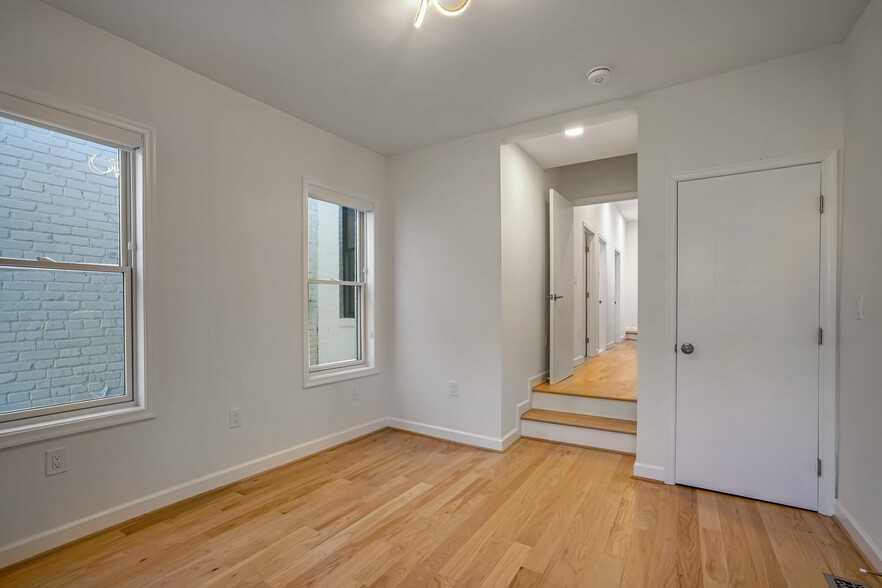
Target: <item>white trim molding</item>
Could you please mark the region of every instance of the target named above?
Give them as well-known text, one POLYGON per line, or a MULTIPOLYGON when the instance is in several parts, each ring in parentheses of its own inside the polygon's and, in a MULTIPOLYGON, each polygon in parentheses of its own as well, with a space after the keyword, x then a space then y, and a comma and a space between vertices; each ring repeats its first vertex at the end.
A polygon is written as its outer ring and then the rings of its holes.
POLYGON ((392 417, 388 419, 388 426, 392 428, 475 447, 499 452, 503 451, 517 439, 517 430, 513 429, 504 437, 496 438, 444 427, 400 419, 392 417))
POLYGON ((667 480, 666 475, 665 468, 659 466, 635 462, 633 469, 633 476, 639 478, 664 482, 667 480))
POLYGON ((388 424, 385 417, 313 440, 179 484, 33 535, 12 543, 0 546, 0 568, 4 567, 133 518, 197 495, 312 455, 319 452, 386 428, 388 424))
MULTIPOLYGON (((824 210, 821 216, 820 289, 820 326, 823 330, 824 343, 820 348, 819 377, 819 457, 823 463, 822 473, 818 481, 818 513, 830 516, 834 514, 837 465, 836 445, 837 441, 836 384, 837 362, 838 247, 839 185, 838 150, 772 158, 696 171, 668 175, 666 179, 666 253, 665 340, 667 349, 675 348, 677 341, 677 191, 679 182, 815 164, 821 165, 821 192, 824 198, 824 210)), ((668 438, 668 455, 665 482, 674 485, 676 478, 676 353, 666 354, 667 394, 666 402, 671 415, 668 438)))
POLYGON ((877 570, 882 570, 882 549, 873 540, 852 515, 842 504, 839 500, 835 500, 835 517, 840 523, 871 565, 877 570))

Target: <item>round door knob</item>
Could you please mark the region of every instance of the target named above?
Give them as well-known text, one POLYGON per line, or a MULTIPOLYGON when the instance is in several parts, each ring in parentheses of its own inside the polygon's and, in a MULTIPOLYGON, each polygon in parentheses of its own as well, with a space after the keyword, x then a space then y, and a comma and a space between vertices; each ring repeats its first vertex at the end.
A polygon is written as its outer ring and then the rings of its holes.
POLYGON ((694 346, 690 343, 684 343, 681 347, 681 351, 685 354, 692 354, 694 351, 694 346))

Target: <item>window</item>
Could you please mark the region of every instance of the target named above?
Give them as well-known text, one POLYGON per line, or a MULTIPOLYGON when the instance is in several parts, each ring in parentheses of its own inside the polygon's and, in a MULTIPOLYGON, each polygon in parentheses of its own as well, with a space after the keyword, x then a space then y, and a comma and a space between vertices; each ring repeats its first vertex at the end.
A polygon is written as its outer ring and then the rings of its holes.
POLYGON ((138 269, 135 180, 144 162, 137 152, 143 145, 143 136, 128 130, 0 93, 0 446, 15 444, 15 433, 31 433, 26 442, 55 435, 33 435, 50 424, 60 434, 59 418, 68 424, 83 416, 97 425, 96 417, 118 408, 144 408, 143 397, 137 385, 136 293, 141 287, 138 269))
POLYGON ((307 363, 306 386, 363 375, 374 368, 372 353, 373 348, 372 277, 371 265, 373 205, 360 197, 307 180, 305 194, 306 277, 305 308, 307 363))

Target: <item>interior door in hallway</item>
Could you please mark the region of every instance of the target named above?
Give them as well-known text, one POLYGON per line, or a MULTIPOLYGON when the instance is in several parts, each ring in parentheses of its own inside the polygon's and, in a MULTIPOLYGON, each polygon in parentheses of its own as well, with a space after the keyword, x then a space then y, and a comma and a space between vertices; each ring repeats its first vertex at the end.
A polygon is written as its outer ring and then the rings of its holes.
POLYGON ((549 283, 550 291, 548 295, 549 313, 549 382, 555 384, 573 375, 574 305, 574 241, 573 232, 574 226, 573 205, 559 193, 552 189, 549 194, 549 283))
POLYGON ((820 295, 820 165, 808 165, 682 182, 678 184, 678 252, 676 482, 814 510, 818 507, 819 299, 820 295))

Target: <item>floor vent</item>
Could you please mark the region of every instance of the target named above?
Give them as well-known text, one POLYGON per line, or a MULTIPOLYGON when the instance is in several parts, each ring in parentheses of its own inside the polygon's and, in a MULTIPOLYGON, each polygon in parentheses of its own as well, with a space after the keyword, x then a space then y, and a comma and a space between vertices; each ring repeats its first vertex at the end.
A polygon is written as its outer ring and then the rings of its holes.
POLYGON ((869 588, 866 584, 833 575, 825 573, 824 575, 830 587, 831 588, 869 588))

